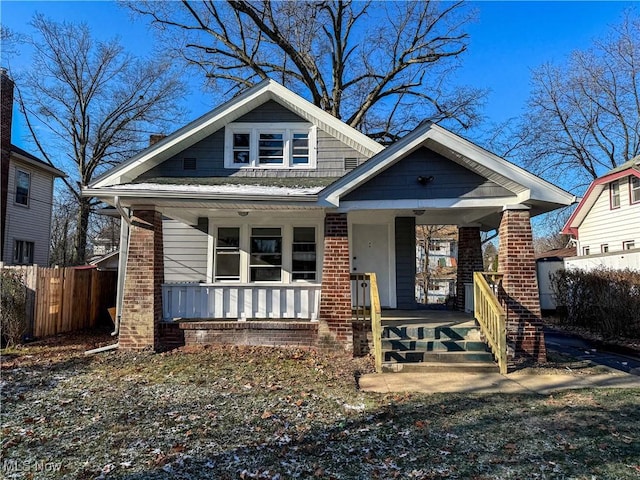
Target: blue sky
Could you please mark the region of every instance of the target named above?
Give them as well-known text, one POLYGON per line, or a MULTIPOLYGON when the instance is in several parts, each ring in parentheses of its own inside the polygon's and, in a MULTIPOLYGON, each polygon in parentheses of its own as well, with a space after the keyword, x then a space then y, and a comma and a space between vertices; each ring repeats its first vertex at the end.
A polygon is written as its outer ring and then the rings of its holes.
MULTIPOLYGON (((560 61, 573 50, 586 48, 594 38, 603 35, 610 25, 619 21, 623 11, 636 2, 508 2, 475 1, 470 3, 478 12, 477 21, 468 28, 470 35, 469 50, 462 60, 463 66, 458 75, 457 83, 490 90, 483 113, 486 117, 486 125, 498 123, 522 113, 526 107, 531 69, 547 61, 560 61)), ((37 11, 55 20, 86 21, 98 37, 109 38, 118 35, 129 51, 142 55, 150 53, 153 47, 153 36, 144 20, 139 19, 134 23, 128 11, 114 2, 41 2, 3 0, 0 6, 1 23, 13 31, 29 33, 28 22, 37 11)), ((187 103, 189 121, 215 107, 213 98, 198 91, 199 82, 195 81, 187 103)), ((21 120, 17 114, 14 123, 13 143, 28 149, 21 120)), ((29 57, 27 52, 12 60, 9 66, 15 71, 28 65, 29 57)), ((1 66, 8 66, 3 54, 1 66)))

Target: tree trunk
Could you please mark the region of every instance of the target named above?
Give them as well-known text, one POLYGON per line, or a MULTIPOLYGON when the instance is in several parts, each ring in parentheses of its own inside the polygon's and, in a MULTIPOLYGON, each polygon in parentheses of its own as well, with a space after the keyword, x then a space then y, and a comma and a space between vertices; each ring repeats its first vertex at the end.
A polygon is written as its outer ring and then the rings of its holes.
POLYGON ((79 202, 78 221, 75 244, 75 251, 73 261, 73 265, 83 265, 86 261, 86 253, 87 237, 88 223, 91 210, 90 198, 82 197, 79 202))

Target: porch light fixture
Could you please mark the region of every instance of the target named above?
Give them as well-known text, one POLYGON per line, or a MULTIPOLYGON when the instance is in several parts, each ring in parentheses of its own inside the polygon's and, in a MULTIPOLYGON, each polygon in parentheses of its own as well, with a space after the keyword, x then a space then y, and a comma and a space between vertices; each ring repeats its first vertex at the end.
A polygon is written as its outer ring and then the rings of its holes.
POLYGON ((238 215, 242 217, 246 217, 249 213, 249 211, 237 211, 238 215))
POLYGON ((418 176, 417 178, 417 182, 422 185, 426 185, 434 180, 434 176, 418 176))
POLYGON ((425 212, 425 210, 419 209, 414 209, 413 211, 414 215, 419 216, 423 215, 425 212))

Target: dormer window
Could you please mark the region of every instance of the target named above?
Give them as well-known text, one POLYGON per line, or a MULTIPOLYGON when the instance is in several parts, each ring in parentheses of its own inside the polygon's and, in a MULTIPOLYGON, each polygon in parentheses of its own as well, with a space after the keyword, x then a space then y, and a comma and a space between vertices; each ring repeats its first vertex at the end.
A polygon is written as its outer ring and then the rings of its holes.
POLYGON ((225 131, 225 168, 235 169, 246 168, 315 168, 316 161, 315 154, 316 135, 314 126, 303 123, 295 123, 277 124, 267 123, 261 124, 233 123, 226 126, 225 131))

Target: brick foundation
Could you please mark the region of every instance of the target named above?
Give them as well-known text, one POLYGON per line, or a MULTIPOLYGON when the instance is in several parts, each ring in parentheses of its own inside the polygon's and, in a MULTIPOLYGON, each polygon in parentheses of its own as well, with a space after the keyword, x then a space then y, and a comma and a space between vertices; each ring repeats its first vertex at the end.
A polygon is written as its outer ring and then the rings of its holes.
POLYGON ((362 321, 352 321, 353 335, 353 353, 354 357, 361 357, 369 354, 373 354, 373 337, 370 322, 362 321))
POLYGON ((184 334, 184 345, 188 346, 199 345, 233 345, 256 346, 270 346, 274 347, 293 346, 308 348, 317 346, 318 336, 318 323, 313 322, 265 321, 248 321, 244 322, 232 321, 205 321, 201 322, 182 322, 175 324, 184 334))
POLYGON ((460 227, 458 231, 458 255, 457 278, 456 307, 459 311, 465 311, 465 283, 473 283, 473 271, 484 271, 480 233, 479 227, 460 227))
POLYGON ((159 348, 162 351, 166 351, 171 350, 185 346, 185 335, 179 324, 175 322, 160 322, 158 326, 159 348))
POLYGON ((125 280, 123 304, 119 337, 119 342, 121 350, 151 350, 156 351, 161 348, 159 332, 159 325, 162 315, 162 294, 161 287, 164 277, 163 253, 162 217, 159 212, 143 210, 138 210, 133 213, 125 280))
POLYGON ((529 211, 514 209, 503 211, 499 232, 499 242, 498 271, 504 274, 501 291, 499 296, 507 315, 507 337, 509 345, 513 348, 516 357, 530 358, 540 362, 546 361, 546 351, 541 320, 538 288, 529 211))
POLYGON ((319 328, 320 342, 320 347, 326 349, 343 349, 349 351, 353 350, 353 335, 351 297, 350 270, 347 215, 328 213, 325 218, 325 231, 320 310, 319 314, 320 324, 319 328))

